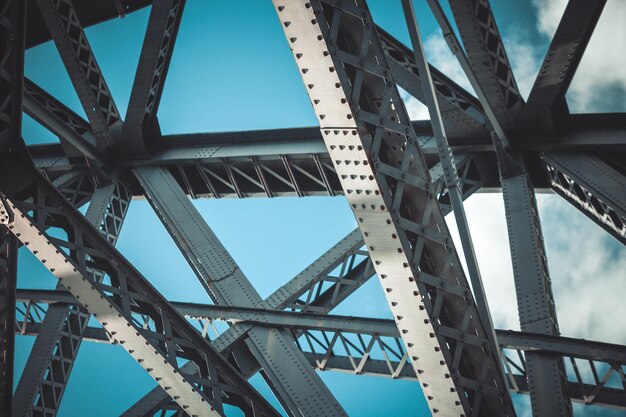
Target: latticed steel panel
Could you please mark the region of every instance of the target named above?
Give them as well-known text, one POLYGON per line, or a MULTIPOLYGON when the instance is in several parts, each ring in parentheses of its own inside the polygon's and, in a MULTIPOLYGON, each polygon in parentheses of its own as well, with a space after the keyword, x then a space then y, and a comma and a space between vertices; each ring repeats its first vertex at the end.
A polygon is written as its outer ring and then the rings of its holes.
POLYGON ((173 396, 182 408, 192 415, 223 415, 224 404, 231 404, 249 415, 277 416, 278 414, 205 339, 201 337, 133 267, 111 247, 110 243, 55 190, 49 183, 30 167, 20 172, 32 181, 32 185, 10 196, 13 202, 4 201, 1 220, 35 255, 107 330, 160 385, 173 396), (186 360, 196 365, 200 371, 198 376, 190 375, 181 370, 179 362, 186 360), (106 275, 100 283, 92 278, 92 269, 104 271, 106 275), (139 321, 138 316, 151 318, 149 322, 139 321))
POLYGON ((62 59, 65 65, 96 137, 103 145, 109 145, 112 141, 110 130, 114 125, 121 122, 121 118, 108 87, 94 56, 86 36, 81 25, 71 0, 37 0, 37 4, 44 18, 46 24, 56 44, 62 59))
POLYGON ((499 119, 509 125, 513 120, 515 108, 519 109, 523 101, 518 89, 492 10, 488 0, 450 0, 450 4, 461 37, 466 48, 468 57, 479 82, 484 88, 489 101, 499 119))
MULTIPOLYGON (((54 305, 48 310, 42 323, 40 333, 35 341, 32 349, 39 354, 29 356, 14 396, 15 413, 20 416, 39 416, 50 417, 56 415, 60 406, 71 372, 88 325, 92 317, 88 311, 80 306, 54 305)), ((130 202, 130 195, 125 185, 116 179, 112 183, 97 189, 85 216, 113 246, 115 245, 130 202)), ((100 284, 105 277, 106 273, 97 269, 92 269, 89 277, 100 284)), ((57 289, 65 289, 60 283, 57 289)))
MULTIPOLYGON (((288 313, 272 310, 237 308, 174 302, 174 306, 192 322, 199 320, 206 336, 214 338, 211 328, 211 322, 221 320, 265 326, 283 326, 292 333, 298 346, 314 368, 324 371, 333 371, 410 380, 416 379, 415 373, 410 364, 397 328, 392 320, 322 315, 303 311, 288 313)), ((595 404, 620 409, 626 409, 626 381, 623 376, 626 371, 626 347, 599 342, 547 336, 521 332, 497 330, 497 334, 506 362, 507 376, 512 392, 528 393, 526 354, 530 353, 558 355, 565 363, 568 376, 568 391, 571 401, 591 405, 595 404)), ((72 304, 76 302, 71 295, 61 292, 33 290, 19 290, 17 296, 18 305, 16 313, 18 324, 15 332, 30 335, 39 333, 42 318, 50 304, 72 304)), ((116 343, 102 327, 88 327, 85 338, 95 341, 116 343)), ((168 402, 161 405, 161 410, 177 408, 168 402)))
POLYGON ((543 155, 552 188, 557 193, 563 197, 587 216, 626 245, 626 182, 626 177, 596 156, 582 153, 548 152, 543 155))

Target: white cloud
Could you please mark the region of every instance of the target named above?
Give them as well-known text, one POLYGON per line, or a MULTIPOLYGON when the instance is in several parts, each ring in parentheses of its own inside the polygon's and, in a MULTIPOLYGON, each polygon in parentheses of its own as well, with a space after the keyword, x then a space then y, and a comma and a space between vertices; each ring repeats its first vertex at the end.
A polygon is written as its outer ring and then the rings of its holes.
MULTIPOLYGON (((626 281, 623 276, 626 266, 626 249, 599 227, 559 196, 552 194, 539 194, 538 202, 556 305, 561 331, 564 336, 626 344, 626 320, 607 320, 607 317, 623 317, 626 313, 626 307, 618 294, 626 294, 626 281)), ((465 204, 468 219, 494 324, 498 328, 520 330, 504 209, 501 194, 475 194, 465 204)), ((450 227, 457 249, 462 254, 454 219, 452 213, 446 219, 450 227)))
POLYGON ((626 281, 623 276, 626 269, 626 251, 624 247, 576 209, 557 196, 543 196, 539 197, 539 203, 557 310, 560 319, 561 333, 567 336, 578 337, 622 344, 626 344, 626 320, 606 320, 610 317, 623 317, 626 312, 626 307, 620 294, 626 293, 626 281))
POLYGON ((532 0, 533 5, 537 11, 537 27, 540 33, 550 38, 554 35, 567 4, 567 0, 532 0))
POLYGON ((508 57, 520 92, 524 100, 528 97, 536 78, 541 64, 539 51, 524 40, 523 35, 518 33, 514 33, 503 39, 508 57))
MULTIPOLYGON (((470 227, 474 248, 478 261, 493 321, 495 328, 519 330, 519 324, 508 238, 502 196, 498 194, 486 194, 480 193, 474 195, 467 200, 464 205, 470 227)), ((448 224, 458 252, 464 265, 465 261, 453 213, 445 217, 448 224)))
MULTIPOLYGON (((623 18, 626 14, 626 1, 618 0, 608 0, 598 23, 567 93, 568 102, 571 111, 576 113, 589 112, 626 111, 626 73, 623 69, 626 65, 626 55, 618 52, 626 46, 626 27, 623 23, 623 18)), ((521 95, 526 99, 532 87, 545 54, 544 50, 530 43, 526 38, 524 33, 509 31, 503 40, 521 95)), ((426 37, 424 45, 429 62, 468 91, 474 94, 470 84, 456 58, 450 51, 439 29, 438 30, 426 37)), ((538 31, 550 41, 557 28, 567 4, 567 0, 533 0, 537 18, 536 25, 538 31)), ((407 94, 402 94, 412 119, 427 119, 427 111, 425 107, 407 94)))
POLYGON ((411 120, 430 120, 429 112, 427 106, 415 98, 403 89, 399 88, 400 95, 404 102, 408 115, 411 120))
MULTIPOLYGON (((540 65, 539 51, 524 40, 523 34, 519 33, 512 33, 504 41, 509 59, 510 59, 518 85, 523 96, 526 98, 533 84, 539 69, 540 65)), ((439 30, 427 37, 424 45, 429 62, 462 87, 471 93, 475 95, 474 91, 458 60, 451 52, 440 30, 439 30)))
POLYGON ((429 62, 447 76, 464 88, 473 94, 473 90, 466 76, 457 59, 450 50, 442 34, 441 30, 437 30, 436 32, 428 36, 424 44, 426 55, 429 62))

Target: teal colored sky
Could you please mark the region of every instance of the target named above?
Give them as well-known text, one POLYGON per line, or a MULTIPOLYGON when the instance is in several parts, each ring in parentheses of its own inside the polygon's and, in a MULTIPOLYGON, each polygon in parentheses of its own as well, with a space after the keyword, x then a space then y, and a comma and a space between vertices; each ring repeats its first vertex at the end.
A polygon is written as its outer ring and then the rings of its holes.
MULTIPOLYGON (((316 126, 317 121, 270 0, 220 2, 205 0, 188 0, 158 114, 163 134, 316 126)), ((318 197, 244 200, 195 201, 196 206, 263 298, 290 279, 357 225, 344 198, 318 197)), ((118 345, 83 343, 59 415, 63 417, 84 416, 104 417, 118 415, 156 384, 118 345)), ((131 205, 117 248, 170 300, 209 302, 201 286, 147 202, 136 199, 131 205)), ((149 8, 86 30, 87 36, 121 114, 125 114, 149 13, 149 8)), ((326 372, 321 375, 350 416, 426 416, 430 414, 417 383, 326 372)), ((521 72, 520 84, 532 80, 550 42, 537 23, 537 2, 492 0, 492 6, 507 47, 514 49, 513 66, 521 72)), ((569 255, 572 249, 564 234, 569 225, 610 250, 611 259, 626 260, 626 254, 576 210, 552 198, 540 199, 540 208, 553 238, 546 236, 549 255, 569 255), (562 227, 557 213, 574 220, 562 227)), ((83 117, 83 111, 54 45, 49 42, 26 52, 26 75, 83 117)), ((480 213, 491 209, 505 235, 499 195, 471 197, 468 206, 481 266, 487 265, 486 286, 497 305, 498 291, 496 279, 512 280, 507 262, 490 273, 491 254, 507 246, 506 236, 490 234, 484 245, 477 235, 489 233, 479 227, 485 222, 480 213)), ((349 300, 333 312, 340 314, 392 318, 377 280, 372 279, 349 300)), ((399 1, 371 0, 370 5, 375 22, 406 44, 410 43, 399 1)), ((56 281, 24 248, 20 250, 18 288, 54 288, 56 281)), ((422 33, 428 41, 427 54, 436 64, 446 58, 436 54, 438 28, 424 2, 415 2, 422 33)), ((25 115, 24 136, 28 144, 58 141, 52 134, 25 115)), ((16 384, 34 339, 20 335, 16 339, 16 384)), ((514 328, 517 319, 514 304, 500 308, 495 318, 498 327, 514 328)), ((620 413, 588 408, 576 415, 616 417, 620 413)), ((570 279, 565 265, 557 261, 551 266, 554 276, 570 279)), ((528 397, 516 396, 520 417, 528 415, 528 397)), ((570 334, 599 338, 604 335, 572 326, 570 334)), ((255 377, 252 382, 277 404, 260 378, 255 377)), ((626 343, 620 334, 612 342, 626 343)), ((613 270, 599 270, 610 278, 613 270)))

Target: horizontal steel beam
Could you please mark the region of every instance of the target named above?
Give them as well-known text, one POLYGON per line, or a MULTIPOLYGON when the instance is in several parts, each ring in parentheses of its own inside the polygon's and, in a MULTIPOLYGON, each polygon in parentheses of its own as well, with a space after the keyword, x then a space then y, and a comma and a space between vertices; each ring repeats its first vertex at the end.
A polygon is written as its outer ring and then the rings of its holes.
MULTIPOLYGON (((399 332, 393 320, 330 315, 316 313, 280 311, 257 308, 247 308, 174 302, 175 308, 190 320, 222 320, 234 323, 286 328, 291 330, 308 360, 318 369, 409 379, 415 378, 412 368, 403 360, 405 353, 401 345, 393 340, 399 340, 399 332), (388 352, 389 360, 373 353, 368 359, 367 354, 375 345, 388 352), (365 348, 360 350, 359 335, 363 338, 365 348), (347 354, 342 342, 346 343, 352 355, 347 354), (322 349, 322 344, 334 340, 331 347, 327 345, 322 349), (329 353, 329 348, 337 347, 337 352, 329 353), (373 337, 374 344, 369 346, 373 337)), ((590 383, 593 377, 583 373, 584 368, 593 364, 595 371, 607 373, 605 367, 597 364, 609 364, 608 368, 619 375, 618 369, 626 369, 626 346, 558 336, 549 336, 506 330, 496 330, 500 347, 507 351, 507 356, 518 368, 510 366, 511 380, 515 382, 512 391, 528 394, 528 388, 525 377, 521 372, 525 369, 515 355, 529 352, 558 354, 571 364, 573 359, 578 369, 570 367, 568 389, 572 401, 622 409, 626 409, 626 391, 612 386, 600 385, 601 378, 594 384, 590 383)), ((17 312, 19 319, 16 332, 26 335, 38 334, 40 325, 39 312, 46 310, 46 304, 73 304, 77 301, 67 292, 39 290, 18 290, 16 300, 20 305, 17 312)), ((109 337, 104 329, 97 327, 88 327, 85 338, 100 342, 109 342, 109 337)))
MULTIPOLYGON (((264 135, 251 135, 248 140, 229 144, 202 144, 203 139, 198 137, 198 142, 181 139, 168 141, 171 147, 165 147, 151 159, 146 161, 129 163, 130 167, 151 165, 166 168, 186 193, 194 198, 239 198, 293 196, 324 196, 343 195, 339 180, 318 132, 318 139, 304 138, 305 128, 300 132, 296 131, 295 141, 288 141, 289 136, 281 137, 275 141, 263 141, 264 135)), ((50 178, 54 179, 73 171, 87 170, 86 166, 64 157, 60 146, 47 145, 29 148, 36 165, 50 178)), ((471 154, 471 170, 464 175, 467 179, 480 181, 485 189, 499 189, 499 182, 495 154, 488 152, 465 154, 458 152, 459 158, 466 158, 471 154)), ((425 146, 434 150, 433 136, 419 136, 425 146)), ((425 159, 431 168, 437 166, 438 158, 435 154, 428 154, 425 159)), ((129 183, 134 196, 143 196, 143 191, 138 183, 129 183)), ((539 170, 538 183, 545 175, 544 170, 539 170)))
MULTIPOLYGON (((248 323, 256 325, 295 328, 326 331, 341 331, 349 333, 376 334, 382 336, 399 338, 400 334, 393 320, 326 314, 302 311, 292 311, 247 307, 215 305, 172 301, 172 305, 182 314, 189 319, 207 319, 227 321, 233 323, 248 323)), ((626 346, 583 339, 578 339, 561 336, 552 336, 509 330, 496 330, 500 347, 525 351, 548 351, 583 359, 597 360, 626 363, 626 346)), ((16 303, 49 305, 56 304, 73 305, 77 304, 75 297, 67 291, 23 289, 16 289, 16 303)))

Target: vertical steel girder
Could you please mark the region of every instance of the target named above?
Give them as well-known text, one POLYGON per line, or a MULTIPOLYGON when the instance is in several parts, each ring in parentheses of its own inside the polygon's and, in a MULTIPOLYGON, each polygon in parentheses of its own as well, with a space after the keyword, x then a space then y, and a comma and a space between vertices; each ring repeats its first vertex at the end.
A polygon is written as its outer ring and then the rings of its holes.
MULTIPOLYGON (((14 404, 14 417, 39 416, 54 417, 57 413, 84 335, 91 316, 87 310, 79 306, 54 305, 49 308, 42 324, 42 328, 35 341, 16 390, 14 404)), ((93 226, 98 228, 100 232, 111 244, 115 245, 130 202, 131 196, 123 183, 116 180, 110 184, 97 189, 85 216, 93 226)), ((104 272, 94 269, 91 278, 100 283, 104 277, 104 272)), ((62 285, 58 284, 57 289, 63 289, 62 285)))
POLYGON ((186 0, 155 0, 152 5, 145 37, 132 89, 122 135, 117 140, 118 147, 125 151, 130 150, 137 154, 147 156, 146 143, 146 134, 160 133, 157 120, 157 113, 165 81, 172 55, 186 0))
MULTIPOLYGON (((131 355, 178 403, 190 415, 224 416, 223 404, 234 405, 250 416, 278 416, 278 414, 194 328, 118 253, 105 238, 44 179, 32 168, 14 168, 12 172, 31 178, 32 183, 28 188, 12 193, 0 211, 0 219, 36 256, 131 355), (180 363, 186 360, 196 365, 200 372, 193 377, 181 370, 180 363), (94 280, 92 273, 94 269, 104 271, 105 275, 100 283, 94 280)), ((10 189, 5 182, 2 189, 10 189)))
POLYGON ((607 0, 569 0, 538 74, 523 111, 523 116, 529 118, 535 123, 551 123, 553 107, 559 104, 563 105, 565 100, 565 93, 571 82, 607 0))
POLYGON ((490 346, 440 208, 430 186, 429 174, 413 130, 390 72, 367 7, 363 1, 285 1, 275 0, 274 5, 319 120, 322 134, 349 202, 353 210, 406 346, 411 363, 419 377, 430 408, 446 415, 516 415, 509 399, 504 378, 498 371, 499 352, 496 346, 490 346))
POLYGON ((546 152, 541 156, 545 162, 552 189, 621 242, 626 245, 626 177, 621 173, 599 158, 588 153, 576 152, 546 152))
POLYGON ((112 143, 112 127, 121 125, 120 115, 83 30, 71 0, 36 0, 45 22, 50 32, 76 91, 82 106, 92 127, 98 148, 103 150, 112 143))
POLYGON ((26 6, 23 1, 15 0, 7 0, 0 7, 0 158, 0 163, 8 157, 8 152, 19 143, 21 136, 21 125, 23 82, 24 60, 24 48, 26 24, 26 6))
MULTIPOLYGON (((0 168, 15 157, 16 150, 21 144, 22 103, 23 86, 24 53, 26 22, 26 2, 19 0, 3 1, 0 7, 0 168)), ((17 241, 3 224, 0 228, 0 414, 11 417, 12 410, 15 310, 15 291, 17 276, 17 241)))
MULTIPOLYGON (((499 161, 505 209, 521 330, 551 336, 559 336, 558 324, 539 216, 533 189, 522 161, 496 143, 496 147, 499 161)), ((528 352, 526 356, 526 372, 530 393, 533 416, 538 417, 551 416, 572 417, 572 410, 567 391, 567 378, 562 358, 548 353, 528 352)))
POLYGON ((17 275, 17 241, 5 226, 0 226, 0 414, 11 417, 12 409, 13 381, 13 372, 15 309, 15 294, 17 275))
MULTIPOLYGON (((133 170, 145 191, 147 198, 201 282, 216 304, 253 307, 263 301, 260 296, 168 171, 162 168, 152 167, 144 167, 133 170)), ((269 378, 277 396, 291 417, 313 417, 321 414, 329 416, 346 416, 345 412, 329 390, 298 350, 285 332, 277 329, 254 328, 247 331, 249 349, 269 378)))
POLYGON ((523 101, 518 89, 495 19, 488 0, 449 0, 453 15, 472 68, 479 82, 483 87, 488 100, 496 115, 506 127, 514 121, 515 113, 521 106, 523 101))

